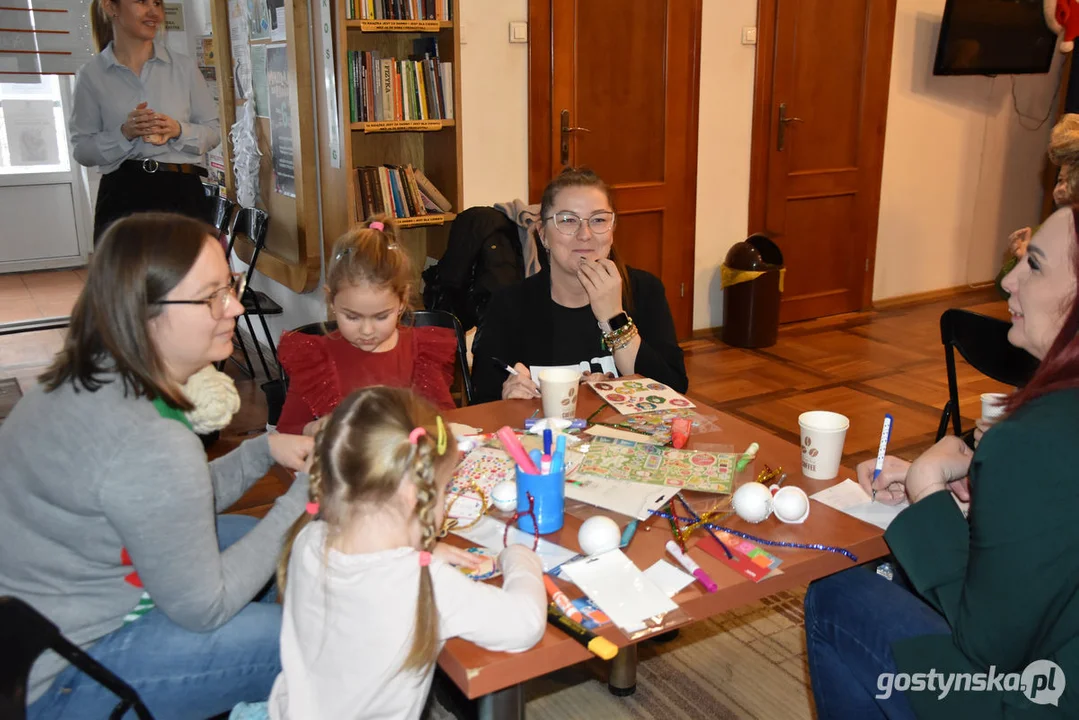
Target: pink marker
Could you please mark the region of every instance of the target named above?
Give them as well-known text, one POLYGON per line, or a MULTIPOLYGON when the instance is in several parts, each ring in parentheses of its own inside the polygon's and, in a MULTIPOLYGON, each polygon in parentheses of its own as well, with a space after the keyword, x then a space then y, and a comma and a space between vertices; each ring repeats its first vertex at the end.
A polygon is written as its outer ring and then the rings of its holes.
POLYGON ((552 456, 548 454, 544 454, 541 459, 541 470, 543 474, 547 474, 551 472, 552 456))
POLYGON ((706 589, 710 593, 714 593, 718 590, 717 586, 707 573, 696 564, 687 554, 683 553, 674 541, 671 540, 666 543, 666 550, 682 565, 684 569, 695 577, 706 589))
POLYGON ((532 475, 540 475, 540 471, 533 462, 526 452, 512 429, 508 426, 504 426, 496 432, 496 435, 501 442, 506 451, 517 463, 525 473, 532 475))

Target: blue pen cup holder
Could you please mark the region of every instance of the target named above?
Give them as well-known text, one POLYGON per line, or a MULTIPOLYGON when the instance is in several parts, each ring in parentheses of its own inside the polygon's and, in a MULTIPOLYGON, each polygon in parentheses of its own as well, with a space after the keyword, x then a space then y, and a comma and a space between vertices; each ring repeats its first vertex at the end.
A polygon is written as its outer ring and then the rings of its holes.
MULTIPOLYGON (((526 473, 517 465, 516 470, 517 506, 518 513, 527 513, 529 509, 527 493, 531 493, 534 500, 534 513, 539 534, 549 534, 562 529, 564 520, 565 488, 564 469, 557 472, 535 475, 526 473)), ((531 516, 523 515, 517 520, 517 527, 524 532, 535 533, 531 516)))

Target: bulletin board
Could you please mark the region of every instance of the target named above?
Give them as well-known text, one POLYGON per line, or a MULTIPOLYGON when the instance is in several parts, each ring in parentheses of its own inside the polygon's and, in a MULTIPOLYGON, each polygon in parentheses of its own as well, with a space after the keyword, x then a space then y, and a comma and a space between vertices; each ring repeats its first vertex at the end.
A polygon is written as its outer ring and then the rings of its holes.
MULTIPOLYGON (((225 138, 246 103, 254 103, 256 112, 255 126, 260 154, 258 206, 270 215, 267 243, 258 260, 258 271, 298 293, 313 290, 319 282, 321 258, 316 169, 315 112, 313 104, 309 9, 306 0, 212 0, 214 33, 226 184, 229 198, 237 198, 232 142, 225 138)), ((237 256, 249 260, 254 246, 241 237, 236 242, 237 256)))

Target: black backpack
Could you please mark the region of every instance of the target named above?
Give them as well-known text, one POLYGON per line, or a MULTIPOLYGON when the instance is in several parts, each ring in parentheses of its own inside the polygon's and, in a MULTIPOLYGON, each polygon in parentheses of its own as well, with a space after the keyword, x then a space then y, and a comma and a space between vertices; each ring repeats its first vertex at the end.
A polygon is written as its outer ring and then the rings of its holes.
MULTIPOLYGON (((504 214, 492 207, 481 206, 467 209, 461 212, 452 223, 446 251, 437 264, 428 268, 423 274, 424 283, 423 302, 426 309, 447 311, 456 315, 465 330, 479 325, 492 294, 500 288, 516 284, 526 277, 518 226, 504 214)), ((546 267, 547 260, 544 253, 540 253, 540 261, 546 267)))

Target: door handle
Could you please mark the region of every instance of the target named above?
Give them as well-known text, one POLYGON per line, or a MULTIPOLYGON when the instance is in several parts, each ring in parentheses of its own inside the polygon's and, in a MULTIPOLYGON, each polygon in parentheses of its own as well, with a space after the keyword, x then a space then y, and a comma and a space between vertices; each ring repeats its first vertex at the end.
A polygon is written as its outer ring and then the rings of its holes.
POLYGON ((787 124, 793 122, 805 122, 802 118, 786 116, 786 103, 780 103, 779 108, 777 138, 777 151, 782 152, 785 146, 785 137, 787 124))
POLYGON ((570 134, 574 132, 591 132, 590 129, 582 127, 570 127, 569 109, 563 109, 560 114, 560 163, 563 167, 569 164, 569 144, 570 134))

